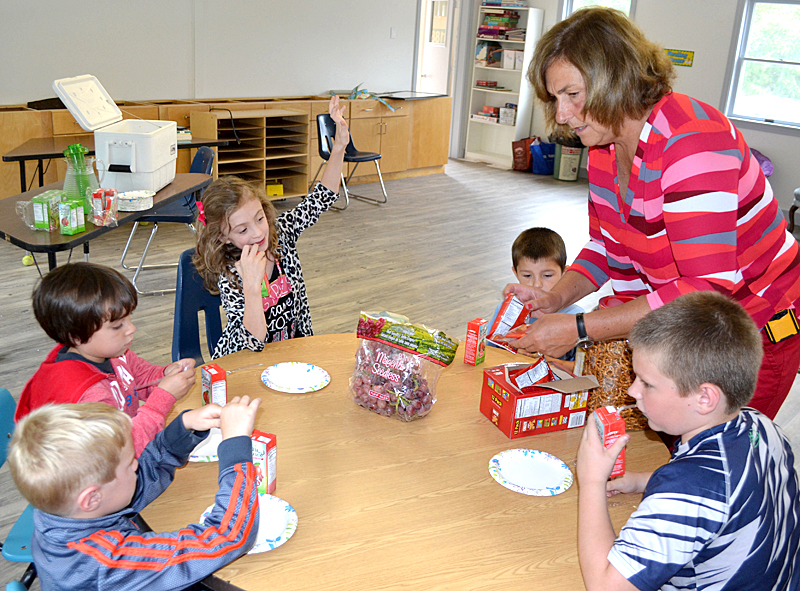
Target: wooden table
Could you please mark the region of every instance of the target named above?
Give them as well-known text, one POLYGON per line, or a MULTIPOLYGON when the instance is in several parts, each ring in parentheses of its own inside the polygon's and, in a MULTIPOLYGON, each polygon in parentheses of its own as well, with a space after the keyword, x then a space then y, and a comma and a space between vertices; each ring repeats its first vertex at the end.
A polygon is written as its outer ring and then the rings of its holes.
MULTIPOLYGON (((556 497, 532 497, 510 491, 494 481, 487 470, 490 459, 498 452, 517 447, 540 449, 558 456, 573 469, 582 428, 510 440, 478 411, 483 368, 519 359, 505 351, 488 347, 486 363, 476 368, 463 363, 463 343, 453 364, 443 372, 436 386, 437 402, 428 417, 408 423, 380 416, 357 406, 349 396, 348 381, 352 373, 357 342, 355 333, 301 338, 268 345, 263 353, 240 352, 215 361, 228 372, 228 395, 259 395, 263 400, 256 426, 277 435, 277 495, 295 507, 299 519, 297 532, 285 545, 265 553, 245 556, 215 574, 245 590, 462 590, 471 589, 507 591, 539 589, 571 591, 584 588, 577 558, 577 484, 556 497), (282 361, 300 361, 319 365, 331 374, 331 384, 314 394, 283 394, 263 386, 259 374, 269 366, 282 361)), ((195 464, 179 469, 174 482, 161 497, 141 514, 156 532, 177 529, 195 521, 212 502, 217 488, 217 464, 195 464)), ((668 460, 668 451, 653 432, 633 432, 626 457, 629 470, 653 469, 668 460)), ((619 529, 639 503, 640 495, 623 495, 608 501, 613 522, 619 529)), ((200 379, 195 386, 176 406, 169 418, 200 403, 200 379)))
MULTIPOLYGON (((94 134, 74 136, 57 136, 41 138, 32 138, 4 155, 2 160, 6 162, 18 162, 20 174, 21 192, 27 191, 26 161, 38 161, 38 176, 40 188, 44 183, 44 160, 55 158, 63 158, 63 152, 70 145, 78 143, 88 149, 87 155, 95 155, 94 134)), ((177 142, 178 149, 187 149, 205 146, 211 147, 228 145, 228 141, 208 138, 191 137, 193 139, 177 142)))
POLYGON ((87 231, 73 235, 63 235, 59 231, 53 232, 31 230, 16 213, 16 202, 21 201, 29 201, 36 195, 48 190, 63 188, 63 181, 53 183, 4 199, 0 199, 0 237, 10 243, 31 252, 47 252, 50 271, 56 266, 56 253, 84 245, 84 251, 88 256, 88 244, 90 240, 150 213, 162 206, 204 188, 212 182, 212 176, 198 173, 176 174, 173 181, 156 193, 153 199, 153 208, 135 212, 119 212, 118 226, 95 226, 90 222, 86 221, 87 231))

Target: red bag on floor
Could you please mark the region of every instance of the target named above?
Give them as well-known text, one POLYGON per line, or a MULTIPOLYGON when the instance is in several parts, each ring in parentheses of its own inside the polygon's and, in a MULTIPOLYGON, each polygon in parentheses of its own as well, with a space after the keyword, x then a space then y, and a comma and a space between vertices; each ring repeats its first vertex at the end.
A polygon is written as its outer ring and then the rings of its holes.
POLYGON ((535 137, 514 141, 512 142, 513 164, 513 170, 530 172, 532 165, 530 145, 536 138, 535 137))

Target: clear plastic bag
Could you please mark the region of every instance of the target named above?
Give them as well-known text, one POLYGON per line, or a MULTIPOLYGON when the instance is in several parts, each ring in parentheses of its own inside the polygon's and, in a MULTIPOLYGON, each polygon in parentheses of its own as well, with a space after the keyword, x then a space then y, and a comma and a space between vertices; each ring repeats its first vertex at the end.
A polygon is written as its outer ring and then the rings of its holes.
POLYGON ((112 188, 100 188, 95 190, 87 189, 87 198, 92 206, 92 223, 96 226, 103 226, 116 227, 118 224, 118 195, 116 190, 112 188))
POLYGON ((355 403, 376 413, 406 421, 422 418, 430 412, 436 400, 435 385, 441 372, 453 362, 459 342, 444 333, 419 324, 413 324, 405 317, 385 312, 379 313, 362 313, 358 325, 359 348, 356 354, 354 373, 350 381, 350 392, 355 403))

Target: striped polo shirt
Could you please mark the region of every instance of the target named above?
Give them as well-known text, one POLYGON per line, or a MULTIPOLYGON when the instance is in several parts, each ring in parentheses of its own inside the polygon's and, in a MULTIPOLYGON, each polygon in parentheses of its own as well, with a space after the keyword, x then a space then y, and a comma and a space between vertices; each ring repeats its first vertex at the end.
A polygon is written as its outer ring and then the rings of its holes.
POLYGON ((690 291, 717 290, 742 304, 761 329, 776 312, 791 307, 800 296, 800 247, 787 230, 786 222, 768 182, 740 132, 720 111, 683 94, 669 93, 655 105, 641 133, 625 198, 619 194, 614 144, 590 148, 588 161, 590 240, 569 269, 583 274, 599 287, 610 279, 615 294, 646 295, 652 310, 690 291))

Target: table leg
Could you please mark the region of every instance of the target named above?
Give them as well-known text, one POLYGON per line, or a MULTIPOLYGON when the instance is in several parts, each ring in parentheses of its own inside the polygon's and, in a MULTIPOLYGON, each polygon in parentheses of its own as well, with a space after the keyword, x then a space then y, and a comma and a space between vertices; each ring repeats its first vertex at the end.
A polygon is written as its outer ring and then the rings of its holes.
POLYGON ((42 159, 38 159, 38 171, 39 183, 39 187, 42 187, 44 184, 44 163, 42 159))
POLYGON ((26 175, 25 166, 25 161, 20 159, 19 164, 20 175, 21 189, 22 194, 27 191, 26 175))
POLYGON ((89 262, 89 242, 85 242, 87 243, 84 243, 84 260, 85 262, 89 262))
POLYGON ((48 257, 48 262, 49 270, 53 270, 57 265, 56 254, 55 252, 49 252, 47 253, 48 257))

